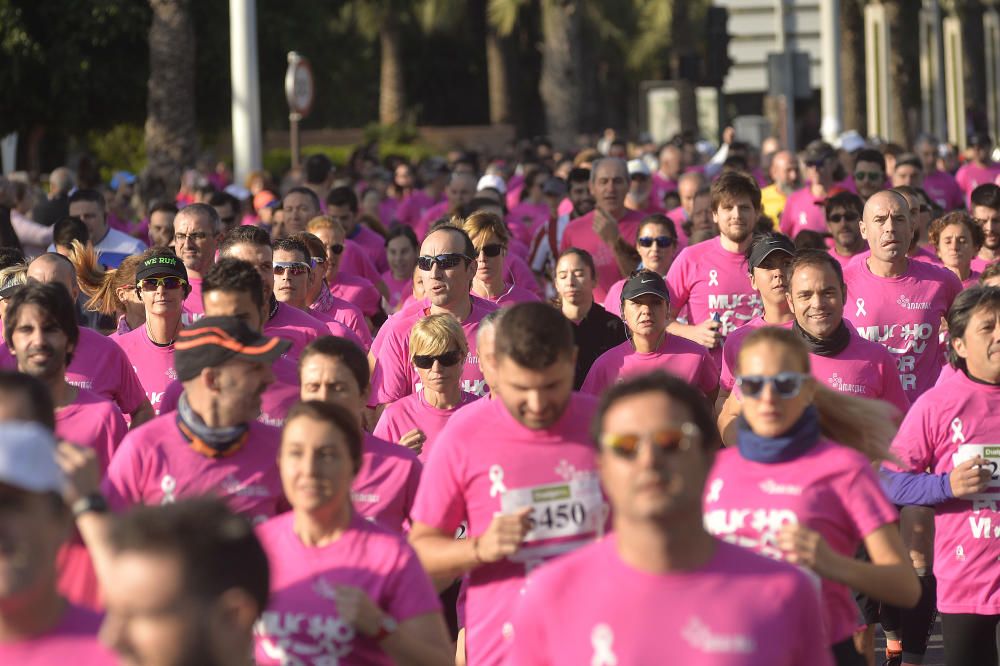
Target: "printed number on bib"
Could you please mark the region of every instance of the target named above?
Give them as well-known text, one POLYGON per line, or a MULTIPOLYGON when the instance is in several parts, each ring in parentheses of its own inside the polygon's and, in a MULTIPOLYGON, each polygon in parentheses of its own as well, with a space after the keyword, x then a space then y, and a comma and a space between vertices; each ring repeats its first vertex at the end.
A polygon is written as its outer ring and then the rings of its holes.
POLYGON ((503 513, 510 514, 524 507, 531 507, 530 515, 531 529, 525 537, 524 543, 537 542, 557 538, 579 536, 596 532, 602 519, 602 498, 597 477, 584 477, 568 482, 522 488, 509 489, 502 495, 501 506, 503 513))
POLYGON ((963 444, 958 445, 958 451, 952 455, 953 465, 957 466, 963 462, 973 459, 978 456, 986 460, 984 467, 990 468, 991 476, 987 489, 982 493, 967 496, 962 499, 1000 500, 1000 445, 994 444, 963 444))

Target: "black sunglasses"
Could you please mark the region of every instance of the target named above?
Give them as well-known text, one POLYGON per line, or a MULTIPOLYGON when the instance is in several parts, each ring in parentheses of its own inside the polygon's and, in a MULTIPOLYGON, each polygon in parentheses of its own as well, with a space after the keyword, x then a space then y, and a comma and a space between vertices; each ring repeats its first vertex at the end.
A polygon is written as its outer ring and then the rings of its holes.
POLYGON ((326 247, 328 248, 326 249, 334 255, 339 255, 343 253, 344 249, 344 244, 337 243, 326 247))
POLYGON ((858 214, 854 213, 846 213, 842 214, 833 214, 828 217, 828 221, 834 223, 841 223, 842 221, 851 222, 857 221, 861 218, 858 214))
POLYGON ((465 255, 460 253, 447 253, 435 256, 420 256, 417 260, 417 265, 421 271, 430 271, 435 263, 442 269, 445 270, 453 268, 463 261, 467 263, 472 260, 465 255))
POLYGON ((504 248, 503 244, 495 243, 491 243, 483 246, 479 251, 485 256, 491 258, 496 257, 500 255, 504 248))
POLYGON ((463 355, 461 351, 457 350, 453 350, 439 355, 414 355, 413 360, 413 364, 420 369, 431 369, 436 361, 445 367, 451 367, 457 364, 461 360, 463 355))
POLYGON ((641 247, 650 248, 654 243, 660 248, 669 248, 674 244, 675 240, 668 236, 659 236, 655 237, 638 237, 637 242, 641 247))

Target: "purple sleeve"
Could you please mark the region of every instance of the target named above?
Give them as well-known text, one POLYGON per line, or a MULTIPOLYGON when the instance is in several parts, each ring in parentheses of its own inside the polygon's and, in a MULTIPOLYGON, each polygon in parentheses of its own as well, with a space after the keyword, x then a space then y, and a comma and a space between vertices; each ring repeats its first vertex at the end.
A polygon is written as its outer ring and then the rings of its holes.
POLYGON ((850 475, 848 483, 840 488, 841 499, 857 530, 862 539, 883 526, 898 520, 898 513, 887 497, 880 484, 877 474, 866 459, 860 466, 857 473, 850 475))
POLYGON ((950 484, 949 473, 935 474, 918 472, 914 473, 893 471, 882 467, 879 472, 882 486, 891 501, 897 505, 935 506, 948 500, 954 498, 950 484))

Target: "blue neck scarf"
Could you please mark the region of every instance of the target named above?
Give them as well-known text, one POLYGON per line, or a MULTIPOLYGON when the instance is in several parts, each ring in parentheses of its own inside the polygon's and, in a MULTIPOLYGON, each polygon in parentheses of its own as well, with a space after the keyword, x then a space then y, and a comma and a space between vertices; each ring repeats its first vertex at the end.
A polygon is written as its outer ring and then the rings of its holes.
POLYGON ((737 419, 737 431, 738 448, 742 456, 748 460, 761 463, 774 463, 792 461, 808 451, 820 440, 820 429, 818 411, 815 406, 810 405, 795 424, 785 433, 777 437, 765 437, 755 434, 742 416, 737 419))

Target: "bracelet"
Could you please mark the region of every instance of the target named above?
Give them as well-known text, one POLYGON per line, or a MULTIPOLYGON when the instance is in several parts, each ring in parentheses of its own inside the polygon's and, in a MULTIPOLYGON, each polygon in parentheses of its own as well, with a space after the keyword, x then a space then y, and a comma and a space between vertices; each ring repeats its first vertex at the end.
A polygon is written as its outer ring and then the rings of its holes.
POLYGON ((480 538, 481 537, 477 536, 472 538, 473 552, 475 559, 478 564, 485 564, 485 561, 481 557, 479 553, 478 546, 480 538))

